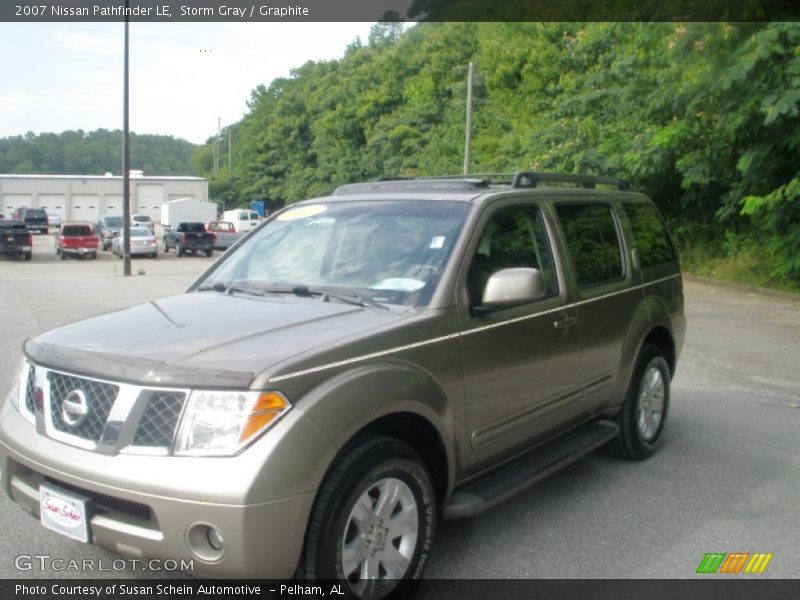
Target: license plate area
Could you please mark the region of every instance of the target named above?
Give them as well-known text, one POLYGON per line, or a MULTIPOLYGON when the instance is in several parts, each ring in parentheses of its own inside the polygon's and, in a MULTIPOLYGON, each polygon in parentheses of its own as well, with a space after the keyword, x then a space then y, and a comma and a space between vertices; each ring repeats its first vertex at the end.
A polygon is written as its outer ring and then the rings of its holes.
POLYGON ((48 484, 41 484, 39 488, 40 494, 40 521, 43 526, 72 539, 88 543, 90 538, 89 520, 91 516, 92 503, 90 499, 48 484))

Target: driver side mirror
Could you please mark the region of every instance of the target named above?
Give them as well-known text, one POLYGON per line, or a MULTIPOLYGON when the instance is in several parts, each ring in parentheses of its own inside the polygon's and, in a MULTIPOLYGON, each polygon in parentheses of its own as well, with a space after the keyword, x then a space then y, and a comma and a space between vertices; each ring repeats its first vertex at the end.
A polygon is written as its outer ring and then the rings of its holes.
POLYGON ((481 306, 473 307, 473 313, 477 315, 487 314, 496 310, 529 303, 542 299, 546 296, 542 274, 537 268, 508 268, 493 273, 489 278, 484 289, 481 306))

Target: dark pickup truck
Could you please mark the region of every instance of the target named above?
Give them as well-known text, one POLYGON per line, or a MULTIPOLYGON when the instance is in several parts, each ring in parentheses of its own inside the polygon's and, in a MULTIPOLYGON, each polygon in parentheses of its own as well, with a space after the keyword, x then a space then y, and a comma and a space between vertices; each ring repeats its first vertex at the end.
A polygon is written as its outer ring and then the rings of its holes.
POLYGON ((30 261, 32 257, 32 235, 28 230, 24 222, 17 220, 0 220, 0 254, 24 256, 25 261, 30 261))
POLYGON ((186 252, 193 253, 200 251, 205 252, 206 256, 211 256, 216 242, 216 236, 206 231, 205 225, 201 222, 181 222, 164 229, 163 240, 163 252, 168 253, 170 248, 174 246, 177 256, 181 257, 186 252))

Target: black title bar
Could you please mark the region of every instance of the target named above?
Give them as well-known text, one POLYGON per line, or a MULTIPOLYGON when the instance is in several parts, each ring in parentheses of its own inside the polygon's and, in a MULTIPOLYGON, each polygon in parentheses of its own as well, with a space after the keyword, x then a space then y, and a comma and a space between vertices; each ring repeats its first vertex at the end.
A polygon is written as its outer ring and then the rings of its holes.
POLYGON ((3 0, 0 4, 0 22, 105 22, 122 21, 127 16, 132 22, 288 22, 462 21, 730 21, 800 21, 800 4, 794 0, 471 0, 129 0, 126 7, 125 0, 3 0))

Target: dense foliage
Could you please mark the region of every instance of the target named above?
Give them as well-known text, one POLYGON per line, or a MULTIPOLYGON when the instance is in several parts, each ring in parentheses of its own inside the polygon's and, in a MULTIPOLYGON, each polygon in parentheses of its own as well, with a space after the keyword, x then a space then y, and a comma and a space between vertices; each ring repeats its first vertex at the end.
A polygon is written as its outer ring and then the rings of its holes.
MULTIPOLYGON (((476 63, 473 173, 528 169, 611 174, 629 178, 635 187, 651 195, 667 216, 686 251, 700 244, 733 254, 748 246, 758 258, 754 267, 780 281, 800 283, 800 113, 800 23, 727 24, 723 23, 426 23, 403 32, 397 24, 376 25, 367 44, 353 43, 342 60, 302 65, 292 75, 253 90, 248 115, 233 128, 233 173, 226 170, 212 181, 212 194, 241 203, 258 198, 283 203, 331 191, 337 184, 379 177, 456 174, 462 170, 467 64, 476 63)), ((199 149, 194 165, 202 172, 210 171, 210 147, 199 149)))
MULTIPOLYGON (((23 174, 102 174, 109 172, 121 175, 122 153, 122 132, 99 129, 88 133, 81 130, 38 134, 28 133, 23 136, 0 138, 0 173, 23 174)), ((130 133, 131 169, 142 169, 148 175, 185 175, 191 172, 195 146, 187 141, 161 135, 140 135, 130 133)))

